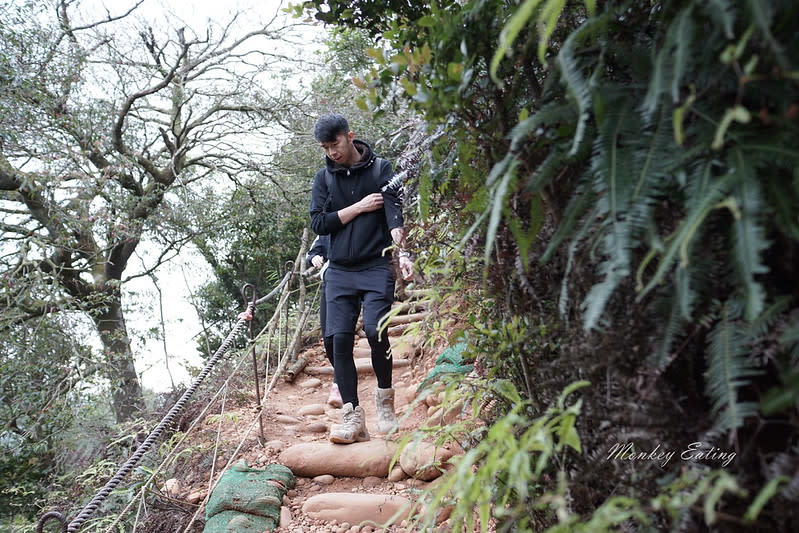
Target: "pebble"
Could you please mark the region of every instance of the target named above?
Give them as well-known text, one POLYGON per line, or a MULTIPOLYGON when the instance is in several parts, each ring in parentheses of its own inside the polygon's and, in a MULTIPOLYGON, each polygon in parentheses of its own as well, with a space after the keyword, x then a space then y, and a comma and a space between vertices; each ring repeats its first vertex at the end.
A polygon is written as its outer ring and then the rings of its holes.
POLYGON ((373 488, 381 484, 384 481, 380 478, 375 476, 368 476, 363 479, 363 483, 364 487, 371 488, 373 488))
POLYGON ((322 485, 328 485, 333 484, 335 480, 334 476, 327 474, 323 474, 325 475, 320 475, 313 478, 313 481, 322 485))
POLYGON ((278 415, 276 418, 277 421, 283 424, 293 425, 296 424, 301 423, 299 419, 292 416, 286 415, 278 415))
POLYGON ((267 442, 266 442, 264 446, 268 449, 276 451, 282 451, 282 450, 285 446, 285 445, 282 441, 278 440, 272 440, 267 442))
POLYGON ((313 433, 325 433, 328 429, 328 425, 322 422, 316 422, 308 424, 305 428, 306 430, 313 433))
POLYGON ((302 416, 313 415, 321 415, 325 414, 325 409, 323 405, 319 404, 310 404, 304 406, 297 411, 298 414, 302 416))
POLYGON ((305 389, 315 388, 321 386, 322 383, 320 379, 316 378, 310 378, 298 384, 299 387, 305 389))

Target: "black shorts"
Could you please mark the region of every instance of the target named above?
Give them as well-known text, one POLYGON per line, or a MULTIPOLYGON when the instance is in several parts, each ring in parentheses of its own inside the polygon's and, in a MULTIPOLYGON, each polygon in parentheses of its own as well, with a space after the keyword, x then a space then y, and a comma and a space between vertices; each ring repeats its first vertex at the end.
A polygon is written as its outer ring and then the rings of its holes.
POLYGON ((325 273, 325 284, 327 309, 325 335, 330 336, 339 333, 355 333, 355 326, 363 304, 364 326, 377 326, 381 318, 388 313, 394 301, 395 280, 393 270, 389 263, 358 271, 346 271, 330 266, 325 273))

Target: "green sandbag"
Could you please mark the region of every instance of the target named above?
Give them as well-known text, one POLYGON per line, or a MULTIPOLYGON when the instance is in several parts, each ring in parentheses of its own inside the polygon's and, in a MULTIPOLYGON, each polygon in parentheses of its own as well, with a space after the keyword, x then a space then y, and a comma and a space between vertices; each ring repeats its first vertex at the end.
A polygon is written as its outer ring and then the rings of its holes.
MULTIPOLYGON (((278 464, 270 465, 263 469, 250 468, 243 459, 235 464, 223 474, 213 491, 206 506, 206 519, 208 520, 224 512, 233 511, 270 519, 278 524, 283 497, 288 489, 293 488, 295 483, 294 475, 289 468, 278 464)), ((206 525, 205 533, 214 533, 218 530, 208 530, 206 525)))
POLYGON ((235 511, 222 511, 207 520, 202 533, 261 533, 275 529, 279 522, 271 518, 242 513, 235 511))

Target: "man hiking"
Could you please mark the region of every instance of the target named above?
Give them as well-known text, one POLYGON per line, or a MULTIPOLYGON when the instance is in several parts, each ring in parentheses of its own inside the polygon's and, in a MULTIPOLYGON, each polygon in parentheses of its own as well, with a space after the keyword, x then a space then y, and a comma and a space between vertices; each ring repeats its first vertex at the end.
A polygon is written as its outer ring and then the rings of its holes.
POLYGON ((388 335, 380 320, 389 312, 394 299, 394 276, 391 246, 396 244, 399 267, 403 278, 408 279, 413 275, 413 265, 404 249, 404 234, 402 208, 395 189, 387 186, 393 174, 390 163, 376 156, 366 143, 356 139, 345 118, 339 114, 326 114, 317 119, 313 134, 324 152, 326 165, 316 173, 311 194, 310 213, 312 229, 319 235, 329 235, 328 266, 325 276, 327 310, 325 335, 332 336, 335 378, 343 401, 342 424, 331 427, 330 442, 346 444, 369 440, 363 409, 360 405, 357 390, 357 373, 353 357, 355 327, 362 303, 364 328, 371 350, 371 361, 377 380, 375 398, 379 433, 387 433, 397 426, 392 385, 393 363, 388 335))

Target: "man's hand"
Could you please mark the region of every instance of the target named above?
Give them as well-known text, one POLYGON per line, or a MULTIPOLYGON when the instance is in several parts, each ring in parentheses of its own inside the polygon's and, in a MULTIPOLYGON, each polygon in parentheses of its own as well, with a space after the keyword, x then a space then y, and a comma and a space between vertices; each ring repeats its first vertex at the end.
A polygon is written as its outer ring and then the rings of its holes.
POLYGON ((240 313, 237 318, 240 320, 242 319, 247 321, 251 321, 253 319, 253 315, 252 310, 248 307, 245 311, 240 313))
POLYGON ((400 255, 399 259, 399 263, 400 271, 404 281, 409 281, 413 276, 414 270, 413 263, 408 256, 400 255))
POLYGON ((337 212, 340 222, 345 225, 353 220, 359 215, 363 213, 375 211, 383 207, 383 200, 382 193, 373 193, 366 196, 359 201, 345 208, 341 209, 337 212))
POLYGON ((324 264, 324 258, 320 255, 316 255, 311 258, 311 263, 314 267, 319 268, 324 264))
POLYGON ((357 203, 360 208, 360 212, 370 212, 375 211, 383 207, 384 202, 382 193, 373 193, 366 196, 357 203))

